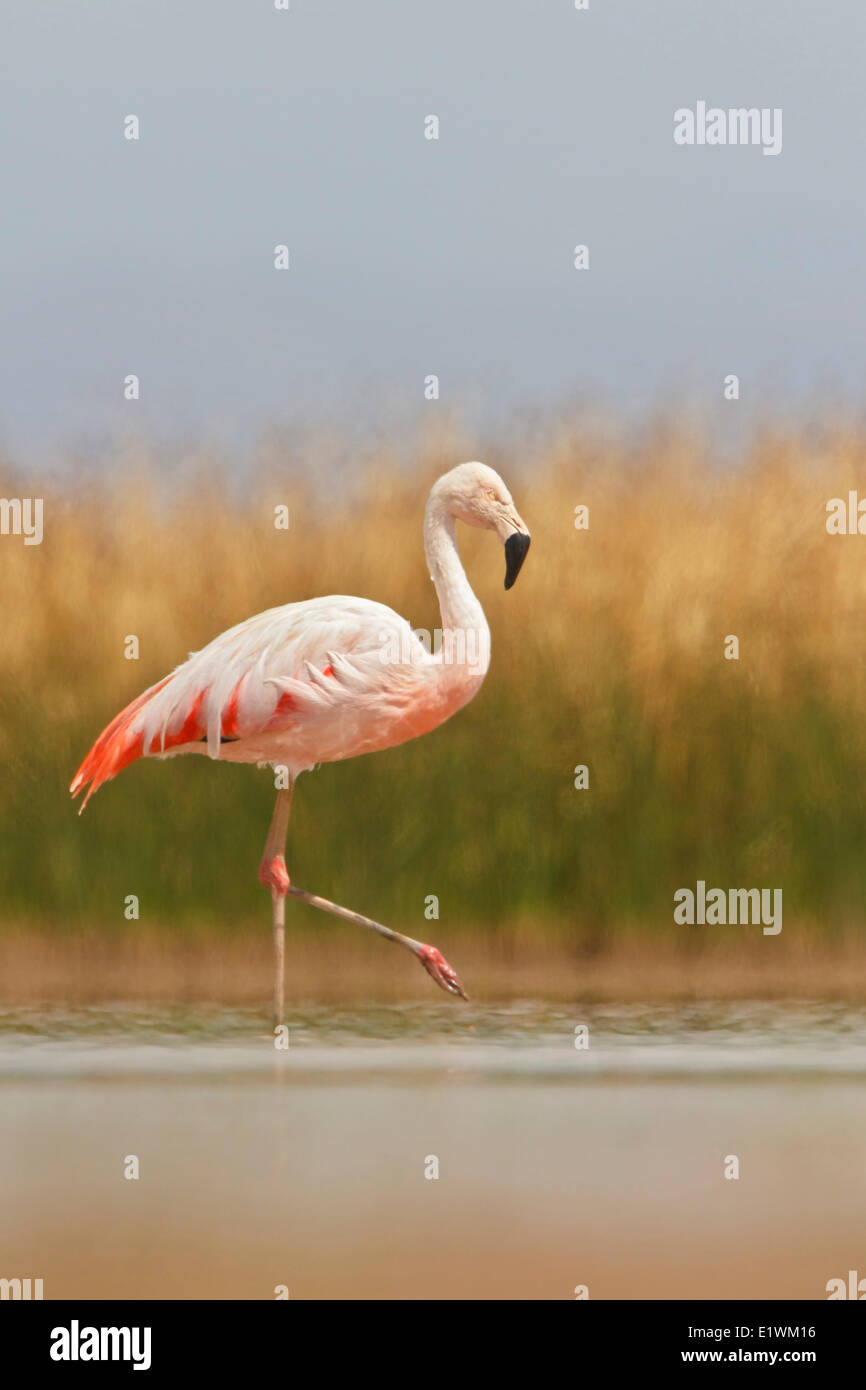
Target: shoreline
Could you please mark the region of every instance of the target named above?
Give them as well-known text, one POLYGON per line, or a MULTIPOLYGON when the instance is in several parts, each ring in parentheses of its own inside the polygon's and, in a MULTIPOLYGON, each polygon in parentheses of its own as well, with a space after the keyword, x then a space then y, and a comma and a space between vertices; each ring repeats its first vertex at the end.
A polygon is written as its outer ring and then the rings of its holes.
MULTIPOLYGON (((812 941, 805 930, 767 939, 695 943, 685 950, 681 943, 624 937, 616 946, 590 953, 562 943, 537 941, 525 927, 484 941, 436 931, 430 934, 461 975, 474 1002, 528 998, 555 1001, 615 1002, 774 999, 820 999, 866 1003, 866 943, 849 934, 836 945, 812 941)), ((173 935, 170 931, 61 933, 55 929, 13 928, 0 934, 0 1006, 122 1001, 269 1005, 272 969, 270 931, 257 921, 246 934, 173 935)), ((318 939, 307 930, 287 937, 286 998, 294 1002, 441 1002, 445 997, 405 953, 392 951, 387 944, 354 937, 339 930, 318 939)))

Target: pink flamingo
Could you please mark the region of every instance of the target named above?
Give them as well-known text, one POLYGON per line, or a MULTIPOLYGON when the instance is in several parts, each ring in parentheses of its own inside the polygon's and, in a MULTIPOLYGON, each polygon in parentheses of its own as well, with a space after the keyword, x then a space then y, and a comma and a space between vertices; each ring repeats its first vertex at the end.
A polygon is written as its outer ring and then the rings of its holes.
POLYGON ((393 746, 432 730, 474 698, 489 666, 489 631, 482 608, 470 586, 456 548, 456 521, 495 532, 506 548, 506 590, 513 585, 530 545, 530 536, 501 477, 481 462, 467 462, 442 475, 431 490, 424 521, 425 557, 440 605, 443 641, 434 653, 392 609, 367 599, 335 595, 270 609, 226 631, 130 703, 104 730, 82 763, 70 787, 73 797, 90 783, 81 810, 95 791, 135 759, 197 753, 236 762, 270 764, 284 773, 259 870, 259 881, 271 891, 275 961, 274 1009, 277 1025, 282 1022, 284 1003, 284 928, 286 894, 372 930, 412 951, 439 986, 454 995, 467 998, 457 975, 438 950, 290 884, 284 854, 294 783, 300 773, 318 765, 393 746))

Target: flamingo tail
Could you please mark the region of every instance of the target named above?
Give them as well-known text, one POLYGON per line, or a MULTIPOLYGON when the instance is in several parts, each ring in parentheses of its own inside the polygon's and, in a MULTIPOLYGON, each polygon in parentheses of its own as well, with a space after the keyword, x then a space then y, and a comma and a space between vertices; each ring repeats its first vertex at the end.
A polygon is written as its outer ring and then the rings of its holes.
MULTIPOLYGON (((138 717, 143 709, 170 680, 170 675, 142 693, 121 711, 103 731, 84 759, 69 788, 74 798, 90 783, 79 811, 80 815, 95 791, 133 761, 153 750, 153 743, 147 751, 144 747, 144 737, 138 717)), ((182 732, 187 738, 190 732, 187 721, 182 732)), ((165 740, 165 747, 170 746, 170 740, 165 740)))

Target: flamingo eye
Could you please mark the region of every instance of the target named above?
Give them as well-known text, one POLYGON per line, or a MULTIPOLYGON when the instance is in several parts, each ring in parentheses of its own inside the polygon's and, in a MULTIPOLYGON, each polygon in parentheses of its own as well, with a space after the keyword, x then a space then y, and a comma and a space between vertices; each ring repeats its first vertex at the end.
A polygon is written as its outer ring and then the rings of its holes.
POLYGON ((487 489, 487 496, 493 501, 499 501, 497 493, 494 489, 487 489))

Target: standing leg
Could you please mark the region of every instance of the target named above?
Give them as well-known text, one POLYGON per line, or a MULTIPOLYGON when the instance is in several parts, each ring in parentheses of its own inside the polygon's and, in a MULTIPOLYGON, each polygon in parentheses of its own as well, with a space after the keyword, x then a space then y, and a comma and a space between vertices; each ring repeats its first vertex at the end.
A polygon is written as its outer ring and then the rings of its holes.
POLYGON ((288 787, 279 791, 259 871, 259 881, 271 891, 273 911, 274 966, 274 1027, 282 1026, 284 1013, 285 909, 285 899, 289 889, 290 880, 286 867, 284 853, 293 792, 293 781, 288 787))

